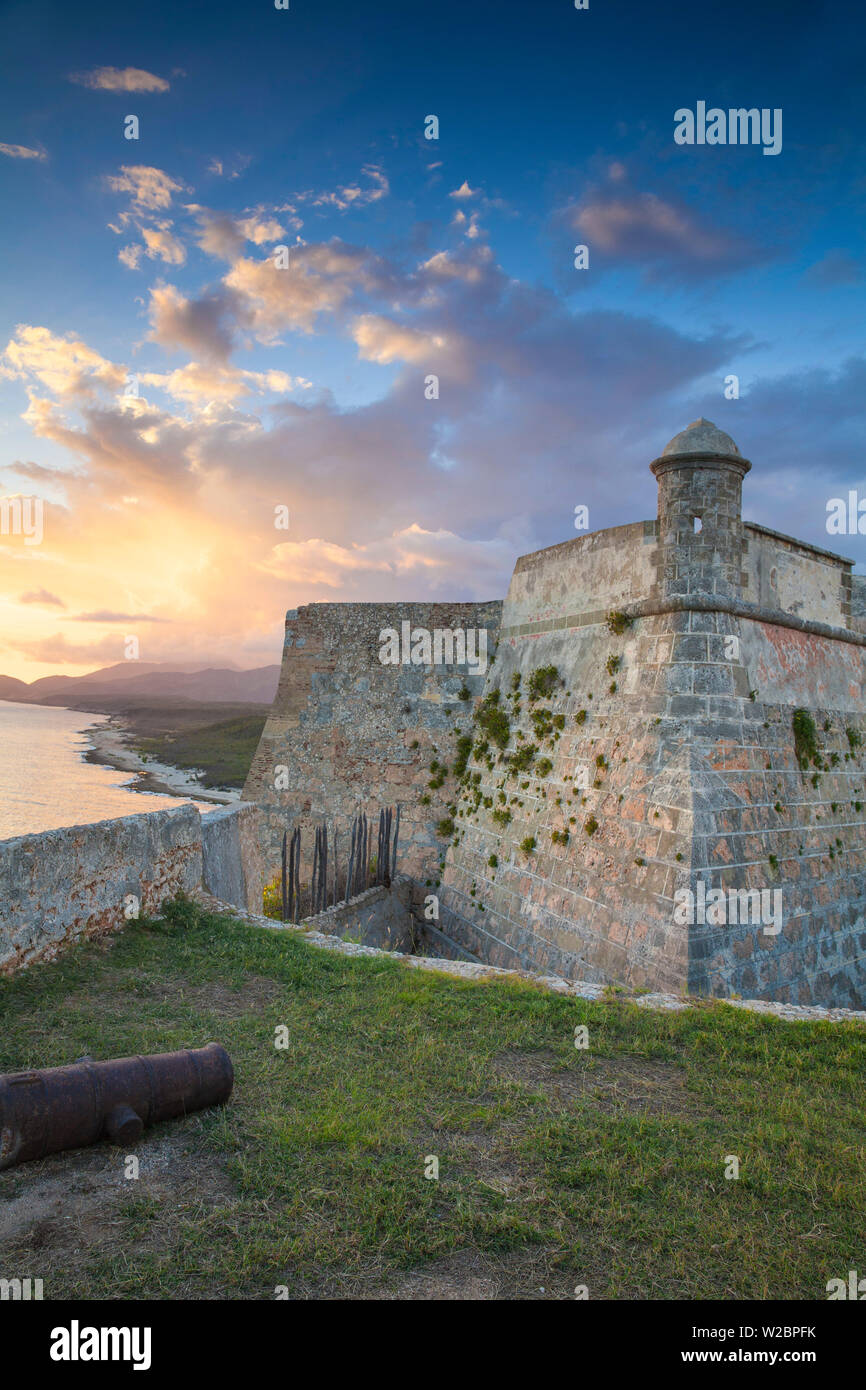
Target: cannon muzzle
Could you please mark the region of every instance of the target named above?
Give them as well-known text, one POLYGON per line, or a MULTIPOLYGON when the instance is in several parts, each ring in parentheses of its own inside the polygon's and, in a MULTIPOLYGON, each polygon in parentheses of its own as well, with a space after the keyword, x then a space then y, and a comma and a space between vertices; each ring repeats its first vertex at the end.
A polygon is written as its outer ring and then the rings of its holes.
POLYGON ((199 1049, 97 1062, 88 1058, 64 1067, 0 1075, 0 1170, 67 1149, 85 1147, 107 1137, 116 1144, 128 1146, 138 1140, 146 1126, 227 1102, 233 1087, 233 1067, 226 1050, 216 1042, 199 1049))

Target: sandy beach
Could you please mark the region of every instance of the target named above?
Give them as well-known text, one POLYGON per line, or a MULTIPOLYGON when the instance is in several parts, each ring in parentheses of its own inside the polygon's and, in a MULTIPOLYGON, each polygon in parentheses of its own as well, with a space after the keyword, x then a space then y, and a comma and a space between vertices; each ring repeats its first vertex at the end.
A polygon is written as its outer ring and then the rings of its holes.
POLYGON ((90 726, 83 730, 91 746, 84 756, 87 761, 134 774, 134 780, 129 783, 129 790, 136 791, 190 797, 197 801, 227 804, 240 801, 240 791, 231 789, 203 788, 192 769, 183 770, 151 758, 146 761, 128 743, 132 731, 126 723, 112 715, 108 723, 90 726))

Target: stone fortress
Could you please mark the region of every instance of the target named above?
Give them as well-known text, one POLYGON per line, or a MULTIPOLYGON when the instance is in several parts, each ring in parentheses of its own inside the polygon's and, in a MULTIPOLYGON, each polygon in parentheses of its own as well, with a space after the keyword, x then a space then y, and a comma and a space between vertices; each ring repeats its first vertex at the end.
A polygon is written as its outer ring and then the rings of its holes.
POLYGON ((866 586, 845 558, 741 519, 741 485, 751 466, 728 435, 702 418, 677 435, 650 466, 658 482, 658 518, 590 533, 518 559, 504 603, 311 604, 287 615, 281 681, 243 793, 264 811, 267 868, 276 872, 283 829, 328 819, 345 859, 348 825, 358 808, 401 804, 400 871, 414 878, 420 895, 435 895, 439 927, 458 949, 488 963, 638 989, 862 1008, 866 999, 866 586), (485 631, 491 655, 487 668, 409 660, 382 664, 382 632, 408 623, 411 634, 441 629, 485 631))

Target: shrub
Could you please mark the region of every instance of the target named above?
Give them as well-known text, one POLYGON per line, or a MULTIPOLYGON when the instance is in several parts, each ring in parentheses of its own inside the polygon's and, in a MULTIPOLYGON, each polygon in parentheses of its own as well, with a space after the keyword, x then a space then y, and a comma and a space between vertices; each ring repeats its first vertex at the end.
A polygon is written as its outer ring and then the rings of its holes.
POLYGON ((846 734, 852 751, 860 747, 863 741, 862 735, 859 730, 853 727, 846 727, 846 734))
POLYGON ((454 765, 454 775, 459 778, 465 775, 472 746, 472 737, 468 734, 464 734, 458 738, 456 746, 456 757, 454 765))
POLYGON ((547 757, 539 759, 535 767, 535 773, 537 777, 544 778, 548 776, 552 769, 553 765, 551 760, 547 757))
POLYGON ((518 751, 509 756, 506 760, 514 772, 529 771, 533 763, 537 752, 537 746, 532 744, 526 744, 518 751))
POLYGON ((492 818, 498 825, 505 826, 512 820, 511 812, 503 807, 499 807, 492 812, 492 818))
POLYGON ((437 824, 436 830, 438 835, 442 838, 450 838, 454 832, 454 822, 451 817, 447 817, 440 820, 437 824))
POLYGON ((620 610, 613 610, 608 614, 607 621, 607 626, 612 635, 622 635, 623 632, 632 625, 633 620, 620 610))
POLYGON ((530 701, 550 698, 559 679, 558 667, 552 665, 537 668, 531 674, 529 681, 529 695, 530 701))
POLYGON ((595 817, 590 816, 585 823, 584 828, 586 834, 591 837, 595 833, 598 828, 598 823, 595 817))
POLYGON ((464 682, 458 693, 459 700, 466 702, 471 698, 471 692, 464 682))
POLYGON ((807 710, 799 708, 794 711, 792 718, 792 727, 794 736, 795 752, 801 770, 805 770, 811 761, 815 766, 820 766, 819 751, 817 741, 817 730, 814 720, 807 710))
POLYGON ((587 716, 587 711, 584 709, 580 709, 575 716, 575 721, 578 725, 582 725, 585 723, 587 716))
POLYGON ((534 836, 527 836, 521 841, 520 846, 521 851, 527 854, 532 853, 536 847, 536 841, 534 836))
POLYGON ((510 724, 508 716, 504 710, 499 707, 499 690, 497 689, 488 693, 476 715, 477 722, 481 729, 499 748, 504 750, 507 746, 510 736, 510 724))
POLYGON ((494 869, 498 867, 498 857, 495 853, 491 854, 488 860, 488 865, 494 869))

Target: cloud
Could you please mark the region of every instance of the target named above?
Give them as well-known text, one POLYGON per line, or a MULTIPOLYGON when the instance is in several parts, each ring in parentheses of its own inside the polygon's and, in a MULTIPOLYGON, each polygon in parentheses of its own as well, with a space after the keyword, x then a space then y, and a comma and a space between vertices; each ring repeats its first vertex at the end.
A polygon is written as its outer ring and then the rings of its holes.
POLYGON ((363 359, 383 364, 399 361, 426 365, 431 368, 440 364, 445 354, 453 355, 456 346, 446 335, 425 333, 409 327, 400 325, 383 316, 368 314, 360 317, 353 326, 353 336, 359 348, 359 354, 363 359))
POLYGON ((419 267, 422 272, 434 277, 455 280, 461 280, 470 284, 477 284, 481 282, 484 272, 484 262, 493 258, 489 248, 479 248, 477 257, 472 260, 457 258, 447 252, 437 252, 419 267))
POLYGON ((151 166, 121 166, 121 175, 107 176, 108 187, 114 192, 126 192, 132 195, 134 206, 139 209, 155 210, 166 209, 172 204, 172 194, 183 191, 184 185, 176 181, 163 171, 151 166))
POLYGON ((223 159, 211 158, 206 171, 218 177, 227 176, 231 181, 241 177, 252 161, 252 157, 248 155, 240 155, 234 157, 232 162, 234 167, 229 170, 227 161, 223 159))
POLYGON ((286 393, 298 387, 308 389, 311 384, 305 378, 294 378, 281 371, 254 372, 239 369, 190 363, 167 374, 145 373, 140 376, 140 384, 159 388, 184 403, 198 407, 222 403, 230 404, 254 391, 261 393, 268 391, 286 393))
POLYGON ((465 179, 460 187, 452 191, 449 195, 452 199, 465 200, 471 199, 477 197, 479 193, 479 189, 472 189, 465 179))
POLYGON ((118 253, 118 259, 130 269, 138 269, 142 255, 145 249, 143 245, 130 244, 122 248, 118 253))
POLYGON ((130 623, 135 622, 158 623, 171 623, 171 619, 156 616, 144 613, 126 613, 109 610, 98 610, 93 612, 71 615, 67 621, 94 623, 130 623))
MULTIPOLYGON (((588 504, 593 529, 655 515, 655 486, 647 464, 686 420, 705 413, 730 431, 755 464, 748 490, 759 518, 793 534, 805 534, 795 513, 805 487, 814 499, 829 461, 857 477, 866 395, 866 367, 753 386, 728 410, 736 425, 718 416, 723 377, 753 346, 746 333, 676 329, 650 316, 606 310, 576 311, 552 290, 505 275, 488 246, 461 242, 458 250, 404 251, 395 262, 336 240, 293 248, 291 269, 277 272, 272 259, 241 256, 230 263, 223 282, 188 294, 173 285, 157 284, 149 298, 152 342, 186 355, 174 369, 140 371, 141 397, 118 396, 126 373, 75 335, 19 328, 3 360, 5 374, 25 377, 33 389, 25 417, 37 439, 70 452, 78 472, 15 464, 40 487, 62 479, 65 506, 53 506, 45 543, 33 556, 0 552, 0 583, 6 592, 60 592, 78 622, 118 622, 111 649, 83 646, 59 652, 48 625, 59 618, 35 602, 23 610, 16 650, 51 666, 122 659, 120 624, 169 613, 172 622, 147 624, 147 661, 244 654, 258 664, 278 655, 281 611, 316 599, 397 601, 410 598, 502 596, 516 556, 573 536, 574 506, 588 504), (350 405, 282 370, 247 370, 230 360, 233 348, 272 342, 291 328, 306 332, 328 330, 383 378, 380 393, 350 405), (443 375, 439 400, 424 400, 427 371, 443 375), (290 510, 290 533, 274 529, 277 506, 290 510)), ((272 214, 259 208, 231 218, 232 236, 267 227, 272 214)), ((288 348, 272 359, 289 366, 288 348)))
POLYGON ((677 207, 649 192, 630 197, 600 197, 577 210, 574 221, 576 227, 593 245, 612 256, 638 260, 685 256, 704 263, 717 263, 729 260, 731 253, 729 238, 713 228, 701 226, 697 218, 681 207, 677 207))
POLYGON ((365 189, 358 183, 340 187, 336 191, 316 194, 310 193, 296 195, 299 201, 311 201, 313 206, 320 207, 327 206, 334 207, 341 211, 370 204, 380 200, 390 193, 389 181, 378 166, 368 164, 362 168, 362 175, 368 179, 368 185, 365 189))
POLYGON ((315 590, 350 592, 363 580, 363 593, 386 599, 399 591, 399 584, 414 583, 423 576, 425 591, 432 594, 467 595, 471 598, 494 597, 504 592, 514 564, 513 544, 502 536, 489 540, 470 540, 450 530, 428 531, 414 522, 390 536, 362 544, 338 545, 316 537, 303 542, 285 542, 275 547, 273 557, 265 569, 288 584, 301 582, 315 590), (455 572, 472 578, 455 587, 455 572))
POLYGON ((761 252, 736 233, 690 209, 682 200, 629 187, 625 166, 615 162, 609 166, 605 182, 590 189, 582 199, 568 207, 553 220, 564 217, 568 226, 588 247, 595 260, 611 266, 641 265, 649 275, 689 279, 711 272, 729 271, 764 259, 761 252))
POLYGON ((8 157, 16 159, 35 159, 41 161, 46 160, 47 156, 44 151, 38 150, 25 146, 12 144, 0 143, 0 153, 8 157))
POLYGON ((827 288, 845 285, 861 284, 864 279, 864 267, 844 251, 838 249, 829 251, 820 260, 809 267, 805 278, 818 286, 827 288))
POLYGON ((17 461, 10 466, 10 470, 19 476, 25 477, 32 481, 37 481, 46 485, 59 484, 81 477, 76 472, 55 468, 50 468, 32 461, 17 461))
POLYGON ((145 70, 129 67, 123 69, 108 66, 96 68, 86 72, 70 74, 69 81, 96 90, 120 92, 164 92, 170 89, 169 82, 145 70))
POLYGON ((150 259, 160 259, 168 264, 177 265, 183 264, 186 259, 186 251, 179 239, 170 232, 173 224, 169 221, 158 222, 155 226, 146 226, 142 228, 142 232, 147 254, 150 259))
POLYGON ((195 215, 199 223, 198 245, 208 254, 231 263, 242 254, 246 241, 258 246, 279 241, 286 236, 286 227, 275 218, 259 211, 240 217, 214 211, 192 203, 186 209, 195 215))
POLYGON ((208 360, 226 360, 233 344, 231 297, 219 290, 196 300, 190 300, 172 285, 159 285, 150 289, 149 315, 151 326, 150 339, 167 348, 183 348, 208 360))
POLYGON ((59 337, 43 326, 18 325, 15 334, 0 357, 0 375, 10 379, 34 378, 60 397, 92 396, 95 387, 117 391, 123 385, 126 375, 124 368, 109 362, 71 333, 59 337))
MULTIPOLYGON (((115 664, 124 659, 123 639, 118 635, 108 635, 99 640, 78 644, 70 643, 63 634, 56 633, 40 638, 15 639, 7 637, 7 648, 20 652, 30 662, 48 666, 54 669, 67 665, 95 667, 115 664)), ((131 674, 135 665, 131 662, 131 674)))
POLYGON ((368 253, 347 247, 341 242, 333 241, 329 243, 301 247, 292 251, 289 269, 278 269, 273 258, 258 262, 247 258, 236 261, 222 283, 233 294, 236 308, 244 323, 261 342, 274 342, 281 331, 290 328, 312 333, 317 317, 323 313, 335 313, 356 291, 374 286, 376 278, 368 253))
POLYGON ((24 593, 19 596, 18 602, 22 604, 34 604, 42 606, 53 606, 65 609, 67 605, 57 596, 44 589, 39 589, 24 593))

